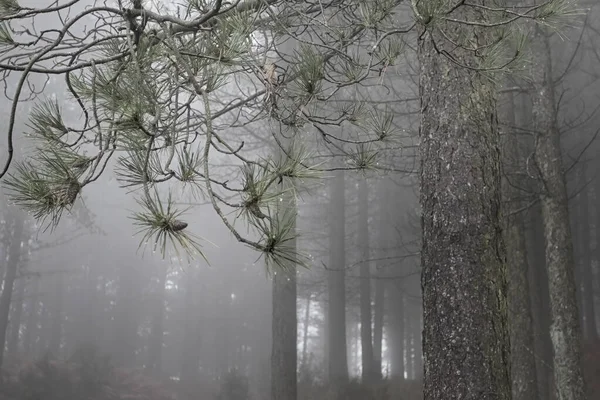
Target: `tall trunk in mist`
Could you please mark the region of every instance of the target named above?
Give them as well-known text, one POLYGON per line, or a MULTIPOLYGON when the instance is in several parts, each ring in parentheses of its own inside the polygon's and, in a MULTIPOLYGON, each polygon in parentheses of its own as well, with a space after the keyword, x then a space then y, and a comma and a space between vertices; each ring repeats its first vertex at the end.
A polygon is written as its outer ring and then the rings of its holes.
MULTIPOLYGON (((295 262, 287 259, 285 269, 275 267, 272 280, 272 341, 271 364, 271 400, 296 400, 297 396, 297 277, 295 262)), ((282 201, 278 203, 277 216, 282 224, 292 224, 291 235, 295 235, 297 208, 293 190, 287 190, 282 196, 282 201), (291 221, 285 221, 284 218, 291 218, 291 221)), ((296 238, 286 243, 291 252, 295 254, 297 243, 296 238)), ((279 156, 286 157, 282 151, 279 156)))
POLYGON ((386 263, 387 249, 389 242, 389 228, 388 211, 390 203, 388 193, 388 188, 389 180, 384 178, 380 178, 378 184, 378 201, 379 201, 377 242, 378 246, 377 259, 378 257, 375 283, 373 337, 373 348, 374 372, 378 378, 382 378, 382 347, 384 318, 385 306, 385 282, 381 276, 381 272, 386 263))
POLYGON ((405 351, 405 297, 401 287, 400 282, 396 280, 391 280, 388 285, 388 293, 389 301, 388 308, 389 331, 388 338, 390 354, 391 372, 391 378, 404 380, 406 370, 404 353, 405 351))
POLYGON ((589 190, 587 186, 587 164, 582 166, 579 188, 583 190, 579 193, 577 226, 579 227, 579 240, 581 252, 581 258, 580 269, 583 292, 583 301, 584 327, 583 336, 588 342, 595 343, 598 339, 598 334, 596 326, 596 320, 594 300, 593 283, 592 258, 591 251, 591 234, 589 202, 590 201, 589 190))
POLYGON ((63 319, 64 317, 63 312, 64 304, 65 278, 64 273, 58 272, 53 276, 54 290, 50 311, 50 315, 51 321, 48 326, 49 327, 48 346, 46 350, 54 357, 60 357, 60 353, 63 331, 63 319))
POLYGON ((416 307, 413 318, 414 324, 413 334, 414 332, 414 370, 416 379, 422 379, 423 375, 423 366, 422 343, 422 333, 423 329, 422 322, 422 313, 421 309, 416 307))
POLYGON ((184 323, 181 358, 181 385, 184 390, 192 386, 197 377, 200 365, 200 351, 202 343, 202 337, 200 333, 200 323, 199 319, 201 314, 200 310, 201 306, 198 300, 198 294, 204 291, 198 280, 198 271, 194 269, 187 273, 189 274, 185 281, 184 308, 183 325, 184 323))
MULTIPOLYGON (((502 180, 502 186, 503 202, 505 206, 504 225, 503 233, 507 251, 508 289, 508 301, 511 354, 512 396, 514 400, 538 400, 533 324, 528 273, 529 268, 525 236, 525 229, 522 213, 515 213, 522 205, 518 198, 522 194, 514 187, 524 187, 511 171, 518 170, 522 164, 518 148, 520 144, 516 135, 511 132, 507 132, 502 143, 502 150, 505 167, 505 175, 502 180)), ((515 111, 514 99, 511 94, 508 106, 508 126, 517 126, 515 111)))
POLYGON ((348 381, 349 377, 348 372, 346 329, 345 262, 345 188, 344 170, 334 172, 330 185, 329 224, 329 239, 328 292, 329 297, 328 306, 328 374, 330 383, 334 389, 342 388, 348 381))
MULTIPOLYGON (((594 183, 594 193, 595 215, 595 248, 593 254, 593 256, 596 262, 596 281, 595 279, 596 287, 596 291, 595 293, 597 297, 600 297, 600 174, 595 174, 597 175, 594 183)), ((597 314, 597 319, 600 319, 600 313, 597 314)), ((599 312, 598 308, 596 311, 599 312)))
POLYGON ((125 366, 130 367, 135 365, 135 355, 138 325, 138 320, 133 310, 136 297, 140 295, 135 282, 137 272, 131 265, 118 265, 119 275, 114 320, 114 333, 112 339, 111 348, 113 351, 111 358, 116 366, 125 366))
POLYGON ((537 42, 533 49, 535 65, 533 69, 533 122, 536 135, 535 159, 544 187, 541 197, 541 202, 546 245, 546 261, 548 272, 551 313, 552 317, 551 336, 554 353, 554 375, 558 400, 577 400, 585 398, 585 386, 582 369, 581 344, 581 328, 579 323, 574 272, 575 266, 568 208, 568 201, 560 143, 560 133, 557 125, 549 39, 540 29, 536 38, 537 42))
POLYGON ((34 276, 32 284, 30 284, 27 290, 28 299, 27 304, 27 317, 25 327, 23 342, 23 352, 28 357, 32 357, 34 352, 34 346, 33 346, 38 330, 38 318, 39 296, 39 278, 34 276))
POLYGON ((372 336, 371 288, 370 254, 368 212, 369 207, 368 202, 368 183, 366 177, 362 177, 359 182, 358 195, 359 206, 358 231, 358 244, 361 256, 359 289, 360 291, 360 326, 361 348, 362 381, 369 382, 376 378, 374 367, 372 336))
POLYGON ((312 293, 309 293, 306 300, 304 319, 303 324, 302 355, 301 364, 304 371, 309 371, 308 354, 308 330, 310 323, 311 303, 312 297, 312 293))
MULTIPOLYGON (((423 350, 425 363, 424 400, 449 400, 471 398, 481 400, 505 400, 511 397, 510 372, 510 348, 507 315, 505 250, 501 232, 499 135, 495 103, 495 88, 489 78, 458 64, 471 65, 475 55, 449 42, 445 37, 458 37, 467 42, 482 45, 489 35, 481 28, 437 20, 433 27, 420 26, 418 57, 420 64, 421 127, 420 131, 422 248, 421 253, 424 318, 423 350), (440 53, 440 48, 452 52, 452 60, 440 53)), ((460 7, 453 14, 454 18, 470 20, 475 14, 478 22, 489 22, 484 11, 470 12, 460 7)))
POLYGON ((2 293, 0 296, 0 368, 3 364, 4 358, 4 354, 11 302, 14 283, 17 276, 21 253, 21 244, 23 240, 24 225, 25 217, 20 211, 14 213, 11 226, 12 230, 9 241, 8 250, 8 260, 6 266, 2 293))
POLYGON ((155 301, 152 310, 154 314, 152 319, 151 330, 148 343, 148 358, 147 369, 150 374, 160 375, 162 368, 162 352, 164 333, 165 305, 165 297, 166 291, 165 284, 168 270, 165 266, 161 265, 158 268, 158 281, 156 286, 155 301))
POLYGON ((378 379, 382 377, 382 353, 383 331, 385 307, 385 283, 383 279, 379 278, 375 281, 374 311, 373 332, 373 344, 374 374, 378 379))
POLYGON ((19 355, 19 344, 21 323, 24 304, 25 300, 24 298, 25 292, 25 288, 27 284, 27 280, 23 277, 18 280, 15 295, 12 301, 13 305, 13 310, 10 319, 10 332, 7 343, 7 359, 13 361, 17 359, 19 355))

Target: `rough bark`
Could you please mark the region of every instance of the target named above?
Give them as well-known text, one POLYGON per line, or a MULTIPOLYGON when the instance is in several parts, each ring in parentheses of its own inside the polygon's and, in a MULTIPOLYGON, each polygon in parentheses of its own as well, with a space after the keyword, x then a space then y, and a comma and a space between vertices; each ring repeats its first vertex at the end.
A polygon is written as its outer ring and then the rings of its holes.
POLYGON ((348 372, 345 305, 346 307, 345 284, 345 184, 343 171, 336 171, 331 182, 329 218, 330 261, 328 267, 328 327, 328 371, 330 384, 336 390, 345 386, 349 378, 348 372))
POLYGON ((536 38, 538 42, 534 49, 534 59, 536 66, 533 73, 533 120, 536 136, 535 159, 544 188, 541 197, 541 202, 546 244, 546 262, 548 271, 551 314, 552 318, 551 337, 554 353, 554 376, 557 398, 561 400, 576 400, 585 399, 585 386, 582 369, 581 346, 581 329, 578 317, 574 268, 573 245, 569 220, 568 201, 560 143, 560 133, 557 125, 551 63, 550 47, 547 35, 540 29, 536 38))
MULTIPOLYGON (((468 68, 459 65, 472 65, 474 56, 449 42, 445 37, 459 37, 466 42, 484 45, 487 34, 477 27, 436 21, 436 27, 420 27, 418 50, 420 69, 421 126, 420 131, 422 246, 421 254, 424 313, 423 351, 425 365, 424 400, 449 400, 460 399, 501 400, 510 399, 510 351, 507 315, 505 250, 501 232, 499 139, 495 100, 495 89, 489 79, 468 68), (451 53, 453 60, 440 52, 440 48, 451 53)), ((483 23, 487 20, 483 12, 469 14, 460 6, 452 16, 459 19, 474 19, 483 23)))
MULTIPOLYGON (((503 230, 507 253, 509 326, 510 330, 511 354, 511 375, 513 400, 538 400, 537 376, 534 346, 533 320, 532 313, 528 272, 529 267, 525 235, 525 227, 522 213, 515 213, 522 207, 522 203, 519 199, 520 193, 516 187, 525 187, 513 172, 520 169, 521 159, 518 148, 520 144, 516 135, 511 132, 507 132, 502 143, 502 150, 505 169, 502 184, 503 203, 506 211, 503 230)), ((507 117, 509 126, 517 126, 513 96, 509 95, 509 100, 507 117)))
POLYGON ((17 212, 12 221, 12 230, 9 241, 8 252, 8 259, 5 271, 3 289, 0 298, 0 367, 2 367, 4 358, 4 354, 11 302, 13 291, 14 282, 17 276, 19 263, 21 254, 21 244, 23 239, 24 223, 24 216, 21 212, 17 212))
POLYGON ((374 369, 372 334, 371 286, 370 255, 368 213, 368 183, 366 177, 359 180, 358 196, 359 204, 358 233, 358 245, 361 253, 360 276, 359 291, 360 289, 360 324, 362 377, 363 382, 371 382, 377 378, 374 369))

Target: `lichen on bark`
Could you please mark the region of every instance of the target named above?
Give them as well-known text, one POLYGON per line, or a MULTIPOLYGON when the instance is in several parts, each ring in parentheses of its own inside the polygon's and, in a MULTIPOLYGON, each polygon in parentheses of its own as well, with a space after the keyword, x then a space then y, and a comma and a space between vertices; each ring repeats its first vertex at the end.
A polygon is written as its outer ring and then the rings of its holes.
MULTIPOLYGON (((501 229, 499 137, 494 83, 471 67, 478 63, 471 51, 455 46, 447 37, 459 37, 466 42, 477 43, 489 39, 485 31, 476 27, 437 21, 435 26, 421 25, 418 46, 420 69, 421 124, 420 133, 422 233, 422 251, 421 255, 424 310, 423 348, 425 361, 424 392, 426 400, 476 399, 481 400, 510 400, 510 356, 506 297, 507 283, 504 246, 501 229), (451 52, 451 57, 442 54, 441 50, 451 52)), ((455 16, 467 18, 466 12, 458 10, 455 16)), ((478 20, 485 21, 485 15, 477 15, 478 20)))

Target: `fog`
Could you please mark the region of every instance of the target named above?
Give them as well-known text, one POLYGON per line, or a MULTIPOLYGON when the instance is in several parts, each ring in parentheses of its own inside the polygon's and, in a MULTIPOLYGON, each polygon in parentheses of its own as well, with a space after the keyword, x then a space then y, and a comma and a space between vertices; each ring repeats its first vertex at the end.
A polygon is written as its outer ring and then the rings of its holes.
MULTIPOLYGON (((162 110, 144 110, 133 119, 161 132, 152 135, 146 153, 145 135, 126 137, 133 128, 115 124, 116 112, 95 85, 109 87, 109 79, 99 73, 106 48, 88 50, 83 44, 95 41, 94 31, 117 36, 135 27, 115 28, 132 15, 115 17, 110 11, 122 2, 73 1, 67 11, 7 16, 9 0, 0 0, 0 15, 20 44, 3 43, 0 65, 4 94, 0 99, 4 133, 13 117, 14 160, 2 183, 0 202, 0 329, 4 335, 0 400, 60 399, 63 393, 78 393, 82 399, 271 400, 291 378, 298 397, 279 397, 283 400, 423 399, 423 374, 434 361, 423 358, 424 312, 422 290, 423 213, 419 190, 423 137, 419 138, 425 96, 419 86, 418 32, 408 28, 397 47, 387 45, 395 61, 371 67, 366 61, 383 41, 380 33, 352 39, 343 49, 369 68, 358 84, 339 84, 331 76, 350 75, 342 57, 322 73, 320 92, 302 105, 292 94, 302 85, 284 79, 300 76, 313 53, 302 48, 315 32, 290 23, 279 37, 267 22, 253 29, 248 59, 264 69, 233 61, 198 83, 207 66, 199 66, 188 76, 177 52, 160 54, 169 66, 146 81, 126 82, 130 92, 152 91, 165 82, 192 90, 169 93, 162 110), (20 178, 19 168, 49 151, 39 144, 45 128, 35 117, 50 99, 59 106, 67 137, 87 137, 73 149, 90 160, 90 178, 54 224, 51 212, 39 216, 4 182, 20 178), (84 94, 85 83, 93 88, 84 113, 62 73, 28 72, 15 113, 11 112, 25 65, 53 40, 67 19, 93 6, 104 8, 74 25, 63 45, 35 64, 39 69, 65 69, 73 49, 81 50, 76 63, 91 61, 85 76, 73 73, 71 85, 84 94), (153 236, 137 218, 151 196, 183 212, 175 221, 199 243, 193 252, 153 236), (267 168, 291 158, 286 150, 301 152, 301 177, 279 172, 278 192, 253 203, 251 179, 269 178, 267 168), (265 250, 272 239, 266 226, 277 225, 289 209, 293 215, 280 252, 265 250), (365 130, 394 134, 391 141, 363 140, 365 130), (187 180, 178 175, 188 161, 194 176, 187 180), (115 141, 96 136, 107 126, 115 141), (145 172, 136 174, 135 163, 145 158, 145 172), (220 86, 210 80, 220 74, 229 80, 220 86), (282 366, 296 364, 296 375, 282 366), (286 343, 296 340, 295 355, 286 343), (269 73, 267 60, 277 64, 269 73), (336 107, 345 110, 333 118, 336 107)), ((576 18, 576 24, 549 36, 547 49, 551 85, 556 97, 553 117, 561 138, 562 164, 559 168, 568 189, 568 209, 574 256, 573 270, 588 392, 595 396, 600 336, 600 193, 598 123, 600 62, 598 9, 594 6, 576 18)), ((522 240, 518 252, 509 244, 508 255, 523 254, 527 284, 525 309, 508 310, 508 315, 526 315, 531 321, 531 347, 515 351, 531 356, 537 400, 551 400, 556 389, 552 337, 552 279, 543 203, 547 190, 537 160, 536 92, 529 85, 541 62, 527 59, 511 70, 487 77, 497 85, 497 119, 503 146, 502 217, 517 215, 522 240)), ((147 12, 190 18, 190 7, 147 1, 147 12)), ((410 5, 395 1, 394 27, 410 27, 414 20, 410 5)), ((0 162, 5 163, 10 148, 4 134, 0 135, 0 162)), ((320 52, 344 41, 321 38, 320 52)), ((269 12, 284 14, 286 7, 274 1, 269 12)), ((183 50, 209 53, 210 45, 194 46, 183 50)), ((153 14, 146 14, 156 30, 164 28, 153 14)), ((19 2, 22 7, 40 7, 37 0, 19 2)), ((276 18, 261 9, 255 20, 276 18)), ((123 54, 128 55, 127 41, 122 38, 123 54)), ((441 112, 439 124, 452 117, 441 112)), ((442 300, 429 311, 443 310, 442 300)), ((142 11, 132 19, 143 21, 142 11)))

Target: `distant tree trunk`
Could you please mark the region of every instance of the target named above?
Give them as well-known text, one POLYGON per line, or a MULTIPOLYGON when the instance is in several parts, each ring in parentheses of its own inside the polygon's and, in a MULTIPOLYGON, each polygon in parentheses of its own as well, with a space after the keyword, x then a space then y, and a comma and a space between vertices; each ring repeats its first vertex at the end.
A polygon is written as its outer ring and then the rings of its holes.
POLYGON ((371 382, 377 378, 374 369, 372 334, 371 290, 370 252, 369 239, 369 233, 368 212, 369 208, 368 199, 369 195, 368 190, 368 183, 366 177, 362 177, 359 182, 358 195, 359 206, 358 231, 358 245, 361 253, 360 276, 360 326, 361 350, 362 378, 363 382, 371 382))
POLYGON ((10 334, 8 338, 7 349, 7 360, 16 361, 19 355, 21 323, 24 302, 25 290, 27 283, 27 279, 21 276, 17 283, 17 290, 15 294, 15 298, 13 300, 13 309, 10 321, 10 334))
POLYGON ((155 300, 155 304, 152 309, 154 313, 152 320, 151 330, 148 343, 148 362, 147 366, 148 372, 152 375, 160 376, 162 369, 162 352, 164 333, 165 303, 165 292, 166 294, 165 284, 168 271, 164 265, 158 265, 158 281, 156 287, 155 300))
POLYGON ((37 336, 38 330, 38 318, 39 296, 39 278, 34 276, 33 282, 27 289, 28 300, 27 303, 27 317, 24 334, 23 343, 23 352, 28 357, 33 357, 34 349, 34 342, 37 336))
POLYGON ((422 324, 422 311, 420 308, 416 308, 414 315, 414 346, 414 363, 415 379, 422 379, 424 370, 423 369, 422 342, 422 333, 423 329, 422 324))
POLYGON ((385 284, 382 278, 377 278, 375 284, 374 314, 373 335, 374 370, 375 375, 378 379, 382 377, 382 352, 383 330, 385 306, 385 284))
POLYGON ((391 378, 404 380, 406 371, 405 360, 405 334, 406 330, 405 321, 405 297, 398 281, 394 280, 389 282, 388 291, 389 303, 387 307, 389 324, 388 337, 390 354, 391 372, 391 378))
POLYGON ((184 326, 182 350, 181 358, 182 362, 181 373, 181 385, 186 390, 191 387, 196 380, 199 371, 200 363, 200 352, 202 341, 202 336, 199 327, 199 311, 200 305, 197 300, 198 296, 196 293, 203 290, 197 279, 197 272, 194 270, 188 273, 191 275, 185 280, 184 308, 184 326))
POLYGON ((413 322, 408 305, 408 303, 405 298, 405 336, 406 340, 405 349, 406 359, 405 363, 406 367, 406 378, 410 380, 414 379, 414 347, 413 322))
POLYGON ((374 372, 378 378, 382 378, 382 349, 383 331, 385 307, 385 288, 386 286, 381 273, 386 262, 387 248, 389 240, 388 211, 389 205, 388 188, 389 180, 384 178, 380 178, 378 184, 378 200, 380 204, 378 214, 378 229, 377 242, 379 247, 377 255, 377 269, 375 283, 373 338, 373 346, 374 372))
POLYGON ((273 323, 272 332, 273 338, 271 362, 271 400, 295 400, 297 396, 297 378, 296 373, 297 355, 296 286, 296 271, 294 267, 291 271, 275 271, 273 278, 273 323))
MULTIPOLYGON (((481 400, 507 400, 511 398, 510 373, 510 347, 507 316, 505 249, 501 234, 499 136, 495 103, 495 88, 488 78, 459 64, 472 65, 476 56, 446 39, 460 37, 461 42, 481 43, 489 37, 486 30, 436 19, 434 26, 421 26, 418 42, 418 57, 420 64, 421 125, 420 132, 421 187, 420 198, 422 221, 422 248, 421 253, 424 318, 423 352, 425 361, 424 400, 454 400, 470 398, 481 400), (453 52, 451 57, 440 53, 440 48, 453 52)), ((462 6, 453 12, 453 18, 468 19, 471 14, 462 6)), ((477 12, 478 22, 489 22, 485 12, 477 12)), ((482 6, 483 0, 474 3, 482 6)))
POLYGON ((302 357, 302 367, 305 371, 309 371, 308 356, 308 330, 310 323, 311 301, 312 297, 312 293, 309 293, 306 300, 304 320, 303 322, 302 357))
POLYGON ((580 400, 585 398, 585 386, 582 369, 581 346, 581 328, 579 323, 574 270, 573 246, 569 219, 567 195, 560 143, 560 133, 557 126, 549 39, 538 27, 537 44, 534 48, 535 69, 533 67, 533 122, 536 135, 535 160, 542 179, 544 190, 541 196, 541 202, 546 242, 546 260, 549 278, 549 288, 552 319, 551 334, 554 353, 554 375, 558 399, 580 400))
MULTIPOLYGON (((285 269, 275 267, 272 280, 272 341, 271 364, 271 400, 297 400, 297 275, 295 261, 286 261, 285 269)), ((296 223, 296 213, 297 207, 293 192, 289 191, 282 195, 283 201, 278 203, 277 216, 282 224, 292 224, 291 234, 295 235, 296 223), (292 221, 284 221, 289 217, 292 221)), ((296 238, 285 244, 295 253, 297 244, 296 238)), ((279 156, 286 157, 285 153, 279 156)))
MULTIPOLYGON (((502 151, 505 164, 505 176, 502 181, 502 192, 506 212, 503 231, 507 250, 508 282, 508 301, 511 350, 512 373, 512 392, 513 400, 538 400, 536 363, 535 358, 533 323, 528 272, 529 268, 525 236, 525 229, 522 213, 510 214, 520 209, 522 205, 518 197, 522 195, 515 187, 524 187, 514 175, 512 170, 518 170, 521 163, 521 159, 518 149, 520 144, 518 137, 511 132, 506 132, 502 146, 502 151)), ((511 93, 509 97, 508 112, 508 126, 517 126, 515 111, 514 99, 511 93)))
POLYGON ((328 308, 328 372, 330 384, 334 390, 338 390, 337 396, 341 396, 341 388, 347 384, 349 377, 348 372, 346 326, 345 266, 345 187, 344 170, 333 172, 334 177, 331 182, 329 217, 328 225, 330 229, 329 236, 330 243, 329 248, 330 259, 328 267, 328 293, 329 297, 328 308))
POLYGON ((589 190, 587 186, 587 166, 584 164, 582 168, 580 183, 578 189, 583 188, 579 194, 578 209, 579 208, 577 225, 580 231, 579 237, 580 245, 580 257, 581 255, 580 269, 582 284, 583 294, 584 333, 583 337, 589 342, 594 343, 598 341, 598 334, 596 326, 596 315, 594 302, 593 281, 591 246, 591 234, 589 202, 590 201, 589 190))
POLYGON ((534 327, 534 342, 538 387, 538 392, 541 400, 549 399, 553 386, 553 368, 552 345, 550 338, 550 313, 549 308, 548 277, 546 269, 545 252, 541 207, 538 203, 529 210, 528 249, 530 272, 532 314, 534 327))
POLYGON ((64 317, 63 312, 64 304, 64 295, 65 285, 64 281, 65 277, 63 273, 59 272, 53 276, 54 286, 54 291, 50 311, 50 315, 51 321, 49 325, 50 330, 49 335, 47 351, 54 357, 60 357, 61 353, 61 344, 63 336, 63 321, 64 317))
POLYGON ((12 220, 12 230, 9 234, 8 258, 2 293, 0 296, 0 367, 2 367, 4 359, 4 354, 10 309, 14 283, 17 276, 21 253, 21 244, 23 240, 24 224, 24 215, 18 210, 12 220))
POLYGON ((119 271, 119 276, 115 309, 114 322, 114 334, 112 338, 111 349, 113 350, 112 359, 116 366, 123 366, 130 367, 135 365, 136 361, 136 342, 138 338, 138 320, 133 310, 136 297, 139 295, 135 281, 137 275, 135 269, 129 265, 122 265, 118 267, 119 271))
MULTIPOLYGON (((595 282, 596 284, 596 289, 595 293, 597 297, 600 297, 600 174, 597 174, 594 184, 594 193, 595 215, 595 248, 593 254, 594 258, 596 262, 596 270, 595 268, 596 276, 595 282)), ((600 320, 600 308, 597 308, 597 320, 600 320)))

